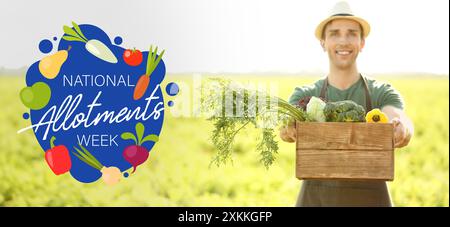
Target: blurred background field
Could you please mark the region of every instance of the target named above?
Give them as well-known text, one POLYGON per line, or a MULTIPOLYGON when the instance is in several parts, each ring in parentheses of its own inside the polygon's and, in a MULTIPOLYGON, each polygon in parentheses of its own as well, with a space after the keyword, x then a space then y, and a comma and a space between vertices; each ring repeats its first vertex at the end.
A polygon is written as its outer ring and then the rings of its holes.
MULTIPOLYGON (((29 120, 22 119, 22 114, 28 110, 19 101, 19 91, 25 85, 23 77, 13 76, 0 76, 0 206, 294 206, 301 184, 295 177, 295 145, 279 142, 280 149, 274 164, 267 170, 258 162, 259 157, 255 150, 254 133, 250 129, 239 137, 235 147, 233 164, 218 167, 209 165, 215 151, 208 139, 212 128, 210 122, 201 118, 173 116, 170 109, 167 113, 160 140, 152 150, 148 161, 138 168, 137 172, 113 187, 107 187, 101 181, 90 184, 83 184, 76 181, 68 174, 55 176, 45 163, 44 154, 31 131, 20 134, 16 133, 19 129, 29 125, 29 120)), ((449 206, 449 83, 448 76, 436 76, 416 75, 392 76, 386 75, 376 78, 390 83, 401 92, 406 102, 406 111, 415 123, 415 135, 408 148, 396 149, 395 166, 395 180, 389 183, 390 191, 395 206, 449 206)), ((319 78, 288 75, 264 75, 258 76, 236 75, 229 78, 243 82, 277 83, 278 87, 278 96, 287 99, 295 87, 313 82, 319 78)), ((174 109, 183 107, 182 98, 191 96, 184 87, 189 87, 192 92, 192 77, 169 75, 164 83, 174 81, 180 84, 181 92, 174 100, 175 104, 174 109)))

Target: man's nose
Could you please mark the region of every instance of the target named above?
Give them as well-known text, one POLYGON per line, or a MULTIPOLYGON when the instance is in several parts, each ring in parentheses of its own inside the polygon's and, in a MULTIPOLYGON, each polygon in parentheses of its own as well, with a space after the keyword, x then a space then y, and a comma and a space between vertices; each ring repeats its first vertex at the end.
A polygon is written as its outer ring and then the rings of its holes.
POLYGON ((338 40, 338 44, 343 45, 345 45, 349 43, 349 37, 347 35, 343 35, 339 37, 338 40))

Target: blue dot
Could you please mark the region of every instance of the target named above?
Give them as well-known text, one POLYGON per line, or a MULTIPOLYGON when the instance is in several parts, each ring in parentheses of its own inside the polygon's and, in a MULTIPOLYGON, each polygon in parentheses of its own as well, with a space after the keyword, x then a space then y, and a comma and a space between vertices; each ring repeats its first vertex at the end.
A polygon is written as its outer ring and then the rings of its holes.
POLYGON ((114 38, 114 42, 117 46, 118 45, 122 44, 123 40, 120 36, 118 36, 114 38))
POLYGON ((43 39, 45 40, 40 41, 39 46, 39 50, 43 53, 48 53, 53 49, 53 45, 51 41, 47 39, 43 39))
POLYGON ((130 173, 126 172, 122 175, 126 178, 130 175, 128 174, 130 173))
POLYGON ((28 119, 29 117, 29 113, 25 112, 24 114, 23 112, 23 117, 24 119, 28 119))
POLYGON ((56 41, 57 41, 57 37, 53 37, 53 40, 56 41))
POLYGON ((166 87, 166 93, 171 96, 174 96, 178 94, 179 90, 179 88, 177 84, 173 82, 169 83, 166 87))
POLYGON ((170 107, 174 105, 174 102, 173 101, 169 101, 168 103, 168 107, 169 105, 170 107))

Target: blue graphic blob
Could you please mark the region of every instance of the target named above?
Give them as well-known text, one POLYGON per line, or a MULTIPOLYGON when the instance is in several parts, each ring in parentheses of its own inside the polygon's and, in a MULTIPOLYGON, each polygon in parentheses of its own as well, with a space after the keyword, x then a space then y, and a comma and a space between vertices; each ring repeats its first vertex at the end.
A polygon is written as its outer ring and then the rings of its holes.
POLYGON ((40 41, 39 46, 39 50, 43 53, 47 53, 51 52, 52 48, 53 50, 53 45, 51 41, 47 39, 43 39, 45 40, 40 41))
POLYGON ((179 87, 176 83, 172 82, 168 84, 167 84, 166 88, 166 92, 168 95, 173 96, 177 95, 179 91, 179 87))
MULTIPOLYGON (((32 125, 43 123, 38 127, 34 127, 35 136, 44 151, 50 148, 49 140, 52 136, 56 137, 55 145, 65 145, 70 153, 72 164, 70 174, 78 181, 88 183, 98 180, 101 176, 101 172, 80 160, 73 153, 80 142, 103 166, 109 167, 113 166, 118 168, 123 172, 131 168, 131 164, 126 161, 122 154, 125 147, 136 144, 133 140, 123 140, 120 135, 125 132, 135 133, 135 126, 140 121, 145 127, 144 136, 151 134, 160 134, 164 118, 164 103, 162 91, 160 84, 165 78, 165 65, 162 59, 152 74, 149 85, 143 97, 137 101, 133 99, 134 88, 138 80, 146 71, 146 64, 142 64, 138 66, 129 66, 123 60, 122 56, 125 49, 112 43, 107 34, 98 27, 87 24, 78 25, 85 36, 88 40, 97 40, 105 44, 119 60, 116 64, 108 63, 91 54, 86 48, 86 43, 77 41, 68 41, 59 36, 58 50, 68 50, 68 58, 63 64, 57 77, 53 79, 47 79, 41 73, 38 67, 39 61, 31 65, 26 74, 26 85, 30 86, 39 81, 47 83, 51 89, 51 97, 49 103, 43 108, 39 110, 30 110, 30 117, 32 125), (65 99, 72 96, 71 105, 62 105, 65 99), (123 120, 109 121, 115 117, 123 120), (92 105, 97 96, 96 105, 92 105), (80 99, 75 98, 81 94, 80 99), (79 103, 73 102, 79 99, 79 103), (130 116, 129 120, 124 118, 130 116), (95 123, 96 118, 100 119, 95 123)), ((151 140, 140 145, 150 152, 154 144, 151 140)), ((41 51, 45 52, 49 49, 48 42, 44 40, 39 46, 41 51)), ((146 63, 148 55, 148 51, 143 53, 143 58, 146 63)), ((115 43, 120 43, 117 37, 115 43)))
POLYGON ((118 45, 122 44, 123 40, 120 36, 118 36, 114 38, 114 42, 117 46, 118 45))

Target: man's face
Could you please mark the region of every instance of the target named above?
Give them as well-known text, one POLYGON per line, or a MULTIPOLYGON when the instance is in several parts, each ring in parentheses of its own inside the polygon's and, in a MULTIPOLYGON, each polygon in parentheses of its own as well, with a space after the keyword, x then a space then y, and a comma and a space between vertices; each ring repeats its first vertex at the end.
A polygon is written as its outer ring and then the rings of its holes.
POLYGON ((356 21, 345 19, 337 19, 328 23, 324 30, 324 36, 322 40, 321 39, 321 44, 325 51, 327 51, 329 57, 330 63, 340 69, 347 69, 354 65, 356 61, 357 56, 364 46, 365 43, 363 38, 361 38, 361 26, 356 21))

